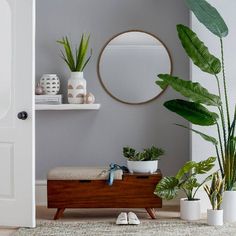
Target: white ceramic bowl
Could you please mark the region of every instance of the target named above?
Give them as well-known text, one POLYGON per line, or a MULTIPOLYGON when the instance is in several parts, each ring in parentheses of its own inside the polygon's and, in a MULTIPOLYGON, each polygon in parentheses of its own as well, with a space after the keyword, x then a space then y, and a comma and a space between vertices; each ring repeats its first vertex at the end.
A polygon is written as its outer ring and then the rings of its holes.
POLYGON ((127 164, 128 168, 131 174, 132 173, 153 173, 157 171, 158 167, 158 162, 157 160, 153 161, 129 161, 128 159, 127 164))

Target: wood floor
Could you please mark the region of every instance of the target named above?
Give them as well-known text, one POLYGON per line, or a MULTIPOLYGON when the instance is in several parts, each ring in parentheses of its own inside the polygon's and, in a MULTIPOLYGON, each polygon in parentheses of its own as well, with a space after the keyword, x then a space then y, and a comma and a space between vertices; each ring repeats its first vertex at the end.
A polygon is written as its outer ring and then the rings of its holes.
MULTIPOLYGON (((64 216, 60 221, 63 222, 70 221, 88 221, 86 220, 94 221, 111 221, 111 220, 115 222, 117 216, 120 212, 124 211, 126 212, 133 211, 136 213, 140 220, 148 218, 150 218, 145 209, 77 209, 73 210, 66 210, 64 216)), ((179 215, 179 207, 175 206, 166 206, 161 209, 157 209, 157 216, 165 218, 166 217, 178 217, 179 215)), ((52 220, 54 215, 56 211, 55 209, 46 209, 48 208, 42 206, 38 206, 37 209, 37 214, 36 215, 38 220, 52 220)), ((13 234, 17 229, 14 229, 0 228, 0 236, 9 236, 13 234)))

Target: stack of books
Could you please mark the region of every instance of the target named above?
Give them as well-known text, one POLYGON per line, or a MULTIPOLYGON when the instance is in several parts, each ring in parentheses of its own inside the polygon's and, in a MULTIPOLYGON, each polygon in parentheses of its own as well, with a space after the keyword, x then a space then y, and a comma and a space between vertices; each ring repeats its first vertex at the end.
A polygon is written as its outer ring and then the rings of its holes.
POLYGON ((46 104, 55 105, 62 104, 62 95, 60 94, 58 95, 35 95, 35 104, 46 104))

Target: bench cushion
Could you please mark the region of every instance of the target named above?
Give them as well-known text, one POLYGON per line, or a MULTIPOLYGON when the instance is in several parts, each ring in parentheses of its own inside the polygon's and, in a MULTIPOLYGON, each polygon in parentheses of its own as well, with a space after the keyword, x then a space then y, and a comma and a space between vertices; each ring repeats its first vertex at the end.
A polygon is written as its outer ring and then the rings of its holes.
MULTIPOLYGON (((58 167, 49 171, 47 178, 49 180, 104 180, 108 179, 108 167, 58 167)), ((118 180, 122 180, 123 172, 122 170, 116 170, 114 174, 114 179, 118 180)))

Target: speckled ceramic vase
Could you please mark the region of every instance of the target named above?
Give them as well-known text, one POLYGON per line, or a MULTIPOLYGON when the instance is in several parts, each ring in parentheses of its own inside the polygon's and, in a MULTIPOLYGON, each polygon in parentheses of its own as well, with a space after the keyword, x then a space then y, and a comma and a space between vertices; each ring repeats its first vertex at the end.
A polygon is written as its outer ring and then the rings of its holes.
POLYGON ((86 80, 84 79, 83 72, 71 72, 71 76, 69 80, 68 81, 68 102, 71 104, 83 104, 86 94, 86 80))

